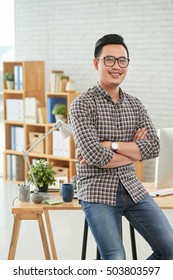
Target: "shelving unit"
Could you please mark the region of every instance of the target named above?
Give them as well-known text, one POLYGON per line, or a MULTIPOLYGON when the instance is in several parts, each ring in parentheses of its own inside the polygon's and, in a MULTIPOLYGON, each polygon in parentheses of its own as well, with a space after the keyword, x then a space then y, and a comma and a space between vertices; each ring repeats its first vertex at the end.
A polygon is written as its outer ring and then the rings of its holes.
MULTIPOLYGON (((9 178, 7 167, 7 155, 14 155, 22 157, 24 169, 23 176, 20 180, 16 179, 18 181, 23 181, 27 174, 27 170, 23 158, 21 151, 17 151, 12 149, 11 137, 11 130, 12 126, 23 127, 24 129, 23 137, 24 141, 24 146, 23 148, 27 149, 31 143, 29 138, 30 132, 41 133, 45 133, 53 127, 54 123, 47 123, 48 110, 49 110, 47 102, 49 98, 63 98, 67 106, 67 114, 68 114, 71 102, 79 95, 76 93, 67 92, 53 93, 51 92, 45 93, 44 86, 45 88, 44 65, 43 61, 26 61, 22 62, 4 62, 4 73, 9 72, 14 72, 14 67, 18 65, 22 66, 23 72, 23 90, 7 90, 6 85, 5 79, 4 82, 3 98, 4 100, 4 112, 5 134, 5 140, 4 163, 4 179, 12 179, 12 176, 9 178), (6 104, 8 99, 19 99, 23 100, 28 97, 30 98, 34 97, 38 101, 39 107, 44 107, 46 116, 46 123, 28 123, 25 118, 21 121, 7 120, 7 108, 6 104)), ((68 168, 68 180, 76 174, 75 163, 75 147, 72 135, 69 140, 69 157, 57 157, 52 154, 52 135, 50 135, 43 141, 44 145, 44 153, 30 152, 29 154, 29 158, 31 165, 33 159, 44 159, 53 162, 55 167, 68 168)), ((25 113, 25 108, 24 109, 24 115, 25 113)))
POLYGON ((45 106, 45 94, 44 85, 45 81, 44 72, 44 61, 17 61, 13 62, 3 62, 3 69, 4 73, 10 72, 15 73, 15 67, 21 67, 21 74, 22 90, 7 89, 5 79, 3 82, 3 86, 4 114, 5 136, 4 166, 4 179, 20 180, 24 180, 26 174, 26 170, 21 150, 13 150, 11 141, 12 135, 12 127, 23 127, 23 135, 21 135, 21 139, 23 139, 24 148, 27 145, 26 138, 27 125, 24 118, 24 101, 26 97, 33 97, 37 99, 39 103, 39 106, 45 106), (15 120, 15 115, 19 109, 18 105, 10 107, 7 112, 7 104, 8 100, 16 100, 14 99, 21 101, 22 105, 22 109, 21 113, 22 119, 21 121, 15 120), (20 166, 19 167, 17 161, 12 162, 8 162, 8 169, 7 166, 7 158, 11 154, 11 159, 15 155, 20 162, 20 166), (8 111, 13 111, 14 117, 8 116, 8 111), (20 177, 16 173, 19 168, 20 172, 20 177), (11 170, 13 166, 13 171, 11 170))

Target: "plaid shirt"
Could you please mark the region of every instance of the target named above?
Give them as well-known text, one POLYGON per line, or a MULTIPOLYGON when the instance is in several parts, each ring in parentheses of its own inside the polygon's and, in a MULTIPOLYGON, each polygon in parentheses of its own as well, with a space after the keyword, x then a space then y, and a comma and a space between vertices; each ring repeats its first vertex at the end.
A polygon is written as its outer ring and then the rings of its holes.
POLYGON ((120 142, 129 142, 133 141, 133 137, 138 128, 146 127, 147 133, 147 139, 136 141, 142 156, 142 160, 153 158, 158 156, 160 147, 158 138, 154 127, 148 115, 146 110, 142 104, 137 98, 127 94, 120 90, 120 97, 116 105, 112 100, 111 96, 97 84, 86 92, 82 94, 76 99, 72 103, 69 117, 69 121, 72 128, 77 151, 77 182, 80 200, 105 204, 116 205, 116 194, 119 181, 120 180, 132 198, 135 203, 141 200, 147 193, 144 187, 136 177, 134 165, 132 164, 120 167, 112 168, 102 168, 113 158, 113 152, 109 149, 99 145, 99 142, 105 141, 120 142), (80 155, 89 163, 86 165, 81 165, 78 159, 80 155))

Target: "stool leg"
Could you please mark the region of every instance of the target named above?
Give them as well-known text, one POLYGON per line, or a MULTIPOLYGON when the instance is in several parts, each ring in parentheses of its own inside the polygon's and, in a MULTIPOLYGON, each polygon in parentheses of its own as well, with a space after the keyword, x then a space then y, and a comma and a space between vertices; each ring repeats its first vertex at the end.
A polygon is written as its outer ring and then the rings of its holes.
POLYGON ((130 224, 129 223, 130 227, 130 233, 131 239, 132 253, 133 260, 137 260, 137 252, 136 247, 135 234, 133 226, 130 224))
POLYGON ((88 230, 88 224, 86 219, 85 218, 84 225, 83 240, 82 249, 82 253, 81 260, 85 260, 86 258, 86 250, 87 244, 88 230))
POLYGON ((97 260, 101 260, 100 252, 99 251, 97 247, 96 258, 97 260))

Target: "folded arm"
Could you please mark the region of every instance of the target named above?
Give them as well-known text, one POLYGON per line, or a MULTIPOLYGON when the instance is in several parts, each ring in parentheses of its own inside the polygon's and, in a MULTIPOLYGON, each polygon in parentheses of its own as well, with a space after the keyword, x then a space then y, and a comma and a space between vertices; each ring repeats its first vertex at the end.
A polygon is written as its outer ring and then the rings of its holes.
MULTIPOLYGON (((114 154, 111 160, 107 164, 102 167, 107 168, 113 168, 122 166, 135 163, 135 162, 140 160, 142 159, 140 151, 136 143, 134 142, 118 142, 118 150, 114 154)), ((133 138, 133 141, 146 139, 147 135, 145 128, 143 128, 137 130, 133 138)), ((100 142, 100 145, 107 148, 111 150, 111 142, 109 141, 103 141, 105 142, 100 142)), ((87 164, 87 162, 81 155, 80 160, 81 164, 87 164)))

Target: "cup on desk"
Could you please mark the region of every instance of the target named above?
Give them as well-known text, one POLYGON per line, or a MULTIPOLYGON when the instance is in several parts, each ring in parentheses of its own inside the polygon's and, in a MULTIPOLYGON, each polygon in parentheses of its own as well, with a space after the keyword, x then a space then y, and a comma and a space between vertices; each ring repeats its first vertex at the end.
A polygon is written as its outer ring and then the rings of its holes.
POLYGON ((73 184, 67 183, 63 183, 62 186, 62 198, 64 202, 70 202, 74 199, 73 198, 74 193, 73 184))
POLYGON ((19 200, 22 202, 29 202, 30 200, 30 186, 28 185, 29 186, 25 186, 22 184, 18 184, 19 190, 19 200))

